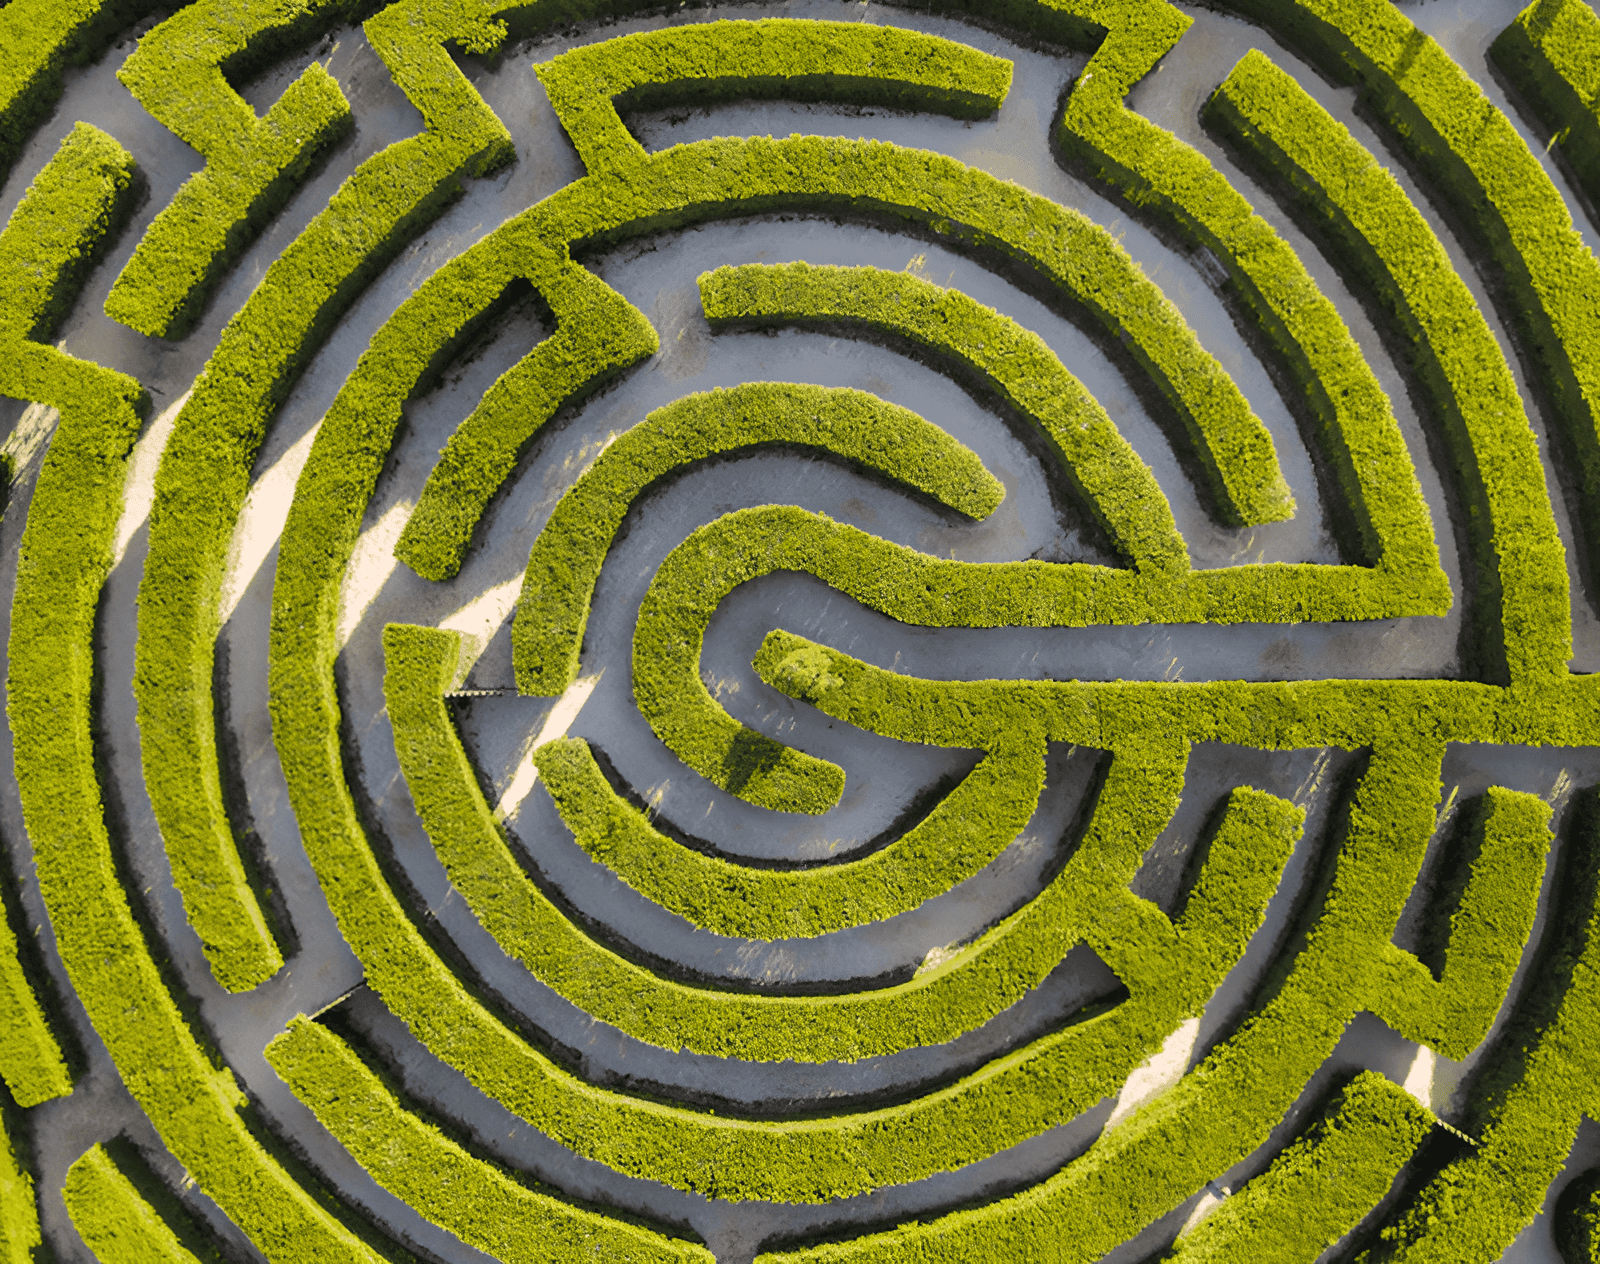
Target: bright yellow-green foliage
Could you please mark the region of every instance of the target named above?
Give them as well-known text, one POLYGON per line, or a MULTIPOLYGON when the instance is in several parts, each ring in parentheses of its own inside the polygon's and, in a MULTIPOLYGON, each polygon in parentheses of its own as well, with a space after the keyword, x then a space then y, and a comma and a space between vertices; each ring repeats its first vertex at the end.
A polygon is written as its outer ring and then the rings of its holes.
MULTIPOLYGON (((590 599, 608 548, 634 500, 652 484, 693 461, 781 444, 820 450, 972 518, 984 518, 1000 504, 1005 490, 970 450, 918 415, 862 391, 790 384, 752 383, 683 398, 654 412, 611 444, 563 497, 534 544, 523 583, 513 641, 514 660, 522 693, 558 693, 576 674, 590 599)), ((820 813, 835 805, 843 789, 843 773, 838 767, 725 723, 697 675, 695 696, 669 699, 645 690, 637 695, 643 713, 681 759, 713 782, 763 807, 820 813)))
POLYGON ((34 1184, 25 1161, 25 1149, 12 1139, 17 1119, 0 1089, 0 1264, 33 1264, 43 1240, 36 1206, 34 1184))
POLYGON ((1479 555, 1478 642, 1493 678, 1564 675, 1571 648, 1569 597, 1563 545, 1557 533, 1535 438, 1503 352, 1446 251, 1398 183, 1348 131, 1257 50, 1237 65, 1207 107, 1206 116, 1300 192, 1313 218, 1334 230, 1362 287, 1382 298, 1415 348, 1415 368, 1431 390, 1456 461, 1479 555))
POLYGON ((1591 1264, 1600 1259, 1600 1168, 1592 1168, 1571 1182, 1558 1200, 1553 1228, 1557 1243, 1566 1264, 1591 1264))
POLYGON ((395 556, 425 578, 444 581, 457 573, 484 511, 541 429, 562 406, 569 406, 660 349, 656 332, 641 312, 587 270, 570 263, 559 271, 557 283, 541 287, 557 324, 553 335, 543 340, 496 383, 451 436, 394 548, 395 556))
MULTIPOLYGON (((93 500, 103 459, 90 435, 99 424, 109 431, 112 449, 132 442, 145 396, 133 379, 91 367, 45 345, 74 298, 84 278, 128 210, 135 167, 131 156, 107 134, 80 122, 27 189, 0 238, 0 395, 51 403, 63 414, 39 485, 70 497, 72 479, 84 479, 83 498, 93 500)), ((19 961, 17 941, 7 918, 0 917, 0 1073, 17 1101, 26 1107, 71 1093, 72 1085, 59 1043, 19 961)), ((56 672, 77 674, 76 686, 87 690, 93 666, 87 636, 54 641, 70 624, 34 628, 41 640, 12 641, 38 669, 54 658, 56 672), (60 654, 64 644, 76 652, 60 654)), ((47 509, 37 511, 41 526, 25 534, 19 568, 19 589, 25 577, 71 586, 71 578, 48 573, 63 560, 52 534, 66 529, 66 518, 46 522, 47 509)), ((91 601, 104 574, 104 563, 82 576, 78 599, 91 601)), ((100 495, 99 517, 116 517, 116 485, 100 495)), ((7 699, 14 733, 19 719, 16 700, 7 699)), ((19 774, 28 756, 18 751, 19 774)), ((19 620, 13 614, 13 639, 19 620)))
POLYGON ((5 177, 33 129, 49 115, 62 89, 62 73, 65 66, 93 60, 117 34, 155 7, 151 0, 10 0, 0 10, 0 116, 0 180, 5 177))
POLYGON ((61 1193, 75 1228, 100 1264, 199 1264, 197 1257, 183 1246, 175 1232, 146 1201, 101 1145, 95 1145, 71 1165, 61 1193))
MULTIPOLYGON (((81 276, 81 264, 116 221, 130 182, 132 158, 106 134, 80 124, 34 186, 43 199, 62 189, 50 233, 30 233, 27 241, 53 245, 70 266, 40 268, 45 286, 19 290, 0 364, 0 393, 53 405, 61 416, 35 486, 20 549, 8 647, 7 712, 15 744, 16 782, 44 901, 65 972, 127 1088, 176 1158, 272 1260, 302 1259, 307 1251, 334 1262, 375 1258, 283 1171, 252 1134, 239 1113, 246 1099, 230 1073, 215 1066, 168 991, 129 905, 107 831, 96 773, 91 708, 95 671, 92 632, 122 502, 126 461, 148 401, 135 380, 18 336, 63 304, 62 279, 81 276)), ((0 254, 21 249, 0 239, 0 254)))
MULTIPOLYGON (((995 390, 1048 440, 1065 474, 1122 555, 1139 571, 1187 571, 1189 555, 1160 486, 1103 409, 1038 335, 956 290, 942 288, 909 274, 864 267, 794 265, 723 267, 699 277, 702 306, 713 328, 791 324, 845 325, 901 339, 995 390)), ((1280 478, 1268 444, 1266 469, 1239 469, 1236 478, 1280 478)))
POLYGON ((225 805, 217 761, 212 682, 219 593, 235 523, 265 430, 302 367, 369 279, 458 194, 465 174, 482 174, 512 156, 510 137, 442 47, 447 38, 481 50, 492 46, 498 33, 484 4, 460 0, 444 5, 402 0, 366 22, 367 38, 429 124, 424 134, 395 143, 362 163, 323 210, 275 261, 241 310, 231 319, 176 422, 156 477, 147 559, 140 589, 140 622, 135 678, 145 782, 187 914, 219 983, 232 991, 248 991, 276 973, 283 959, 248 883, 225 805))
POLYGON ((776 383, 752 383, 691 395, 658 409, 617 438, 564 495, 533 545, 520 596, 512 649, 521 693, 556 695, 575 677, 593 589, 606 554, 632 503, 654 483, 694 461, 780 445, 816 449, 975 519, 985 518, 999 505, 1005 490, 970 450, 913 412, 857 390, 776 383))
MULTIPOLYGON (((635 105, 664 100, 762 96, 884 103, 977 117, 999 108, 1010 82, 1010 63, 951 42, 887 26, 778 20, 720 22, 647 33, 576 50, 539 68, 539 74, 576 144, 591 166, 642 161, 645 153, 622 124, 614 98, 620 94, 635 105)), ((554 276, 538 278, 538 288, 556 320, 556 331, 495 386, 450 440, 396 546, 396 556, 426 578, 442 580, 455 575, 485 508, 550 415, 658 349, 656 334, 643 315, 585 270, 569 265, 554 276)), ((544 686, 559 693, 566 680, 544 686)))
POLYGON ((474 1157, 432 1125, 406 1109, 386 1084, 336 1035, 301 1016, 267 1046, 266 1058, 319 1120, 383 1188, 458 1239, 506 1264, 559 1264, 600 1259, 626 1264, 712 1264, 712 1255, 702 1247, 584 1208, 537 1190, 483 1159, 474 1157))
MULTIPOLYGON (((1074 857, 1046 894, 940 966, 881 996, 901 1009, 897 1047, 938 1042, 926 1024, 953 1019, 972 995, 988 1008, 1018 987, 1023 963, 1046 971, 1081 937, 1104 955, 1128 985, 1133 999, 1079 1020, 937 1091, 898 1106, 815 1119, 757 1121, 672 1107, 585 1085, 507 1029, 463 988, 408 921, 359 833, 342 848, 329 898, 372 986, 430 1050, 518 1115, 581 1154, 628 1172, 729 1199, 817 1202, 962 1166, 1075 1116, 1119 1084, 1179 1021, 1199 1010, 1259 925, 1304 817, 1298 808, 1244 789, 1231 795, 1193 893, 1176 922, 1122 887, 1174 806, 1183 757, 1170 751, 1115 762, 1099 811, 1074 857)), ((397 747, 429 824, 452 824, 425 805, 471 775, 459 752, 432 747, 397 680, 389 698, 402 706, 397 747)), ((388 640, 405 675, 416 672, 418 695, 431 684, 433 708, 454 667, 454 634, 394 627, 388 640)), ((861 1041, 874 1027, 845 1024, 841 1001, 863 1009, 874 993, 781 1006, 794 1049, 805 1048, 809 1028, 835 1023, 861 1041)), ((456 852, 454 879, 477 865, 483 880, 473 906, 498 939, 510 921, 489 906, 504 894, 503 876, 482 868, 481 850, 456 852)))
POLYGON ((1568 205, 1518 131, 1437 43, 1415 28, 1402 11, 1380 0, 1230 0, 1230 6, 1256 19, 1341 79, 1356 78, 1378 116, 1429 182, 1435 197, 1456 207, 1471 236, 1509 283, 1512 298, 1503 307, 1537 365, 1536 381, 1556 404, 1558 440, 1581 482, 1583 527, 1591 536, 1600 526, 1600 341, 1592 334, 1600 315, 1600 264, 1574 228, 1568 205))
POLYGON ((1273 1160, 1269 1168, 1215 1208, 1163 1258, 1174 1264, 1233 1264, 1236 1260, 1313 1261, 1355 1227, 1389 1191, 1394 1179, 1433 1129, 1433 1115, 1390 1081, 1375 1072, 1362 1072, 1338 1090, 1308 1131, 1273 1160))
POLYGON ((1533 0, 1490 46, 1490 57, 1509 78, 1551 134, 1553 144, 1566 157, 1591 203, 1600 204, 1600 17, 1585 0, 1533 0))
POLYGON ((1010 86, 1012 63, 958 43, 889 25, 780 19, 721 21, 645 32, 578 48, 536 67, 550 101, 590 172, 641 161, 646 153, 621 122, 619 109, 751 98, 836 101, 930 111, 968 118, 983 118, 1002 106, 1010 86))
POLYGON ((348 16, 349 0, 202 0, 185 8, 142 37, 117 76, 149 112, 208 160, 152 222, 106 299, 107 314, 143 333, 180 339, 192 327, 214 285, 288 198, 313 162, 353 126, 349 107, 335 80, 314 62, 260 119, 230 85, 224 72, 239 75, 348 16))
MULTIPOLYGON (((1089 1261, 1098 1258, 1262 1145, 1357 1013, 1366 1008, 1379 974, 1373 968, 1378 948, 1390 939, 1433 831, 1443 745, 1411 738, 1409 745, 1381 744, 1374 750, 1346 818, 1338 859, 1316 919, 1284 978, 1265 994, 1238 1032, 1172 1088, 1102 1135, 1085 1154, 1042 1183, 1013 1196, 926 1222, 844 1242, 763 1255, 761 1261, 954 1261, 980 1258, 999 1241, 1010 1257, 1089 1261), (1061 1224, 1078 1226, 1072 1235, 1061 1235, 1061 1224)), ((1259 712, 1230 722, 1229 713, 1216 713, 1224 732, 1267 719, 1259 712)), ((854 674, 840 657, 834 667, 854 674)))
MULTIPOLYGON (((646 816, 611 789, 585 741, 569 738, 545 744, 534 755, 542 780, 580 847, 652 902, 713 933, 745 939, 764 940, 813 936, 898 915, 970 877, 995 858, 1025 828, 1044 785, 1044 746, 1035 733, 1010 741, 1005 734, 973 732, 967 740, 988 749, 978 766, 919 822, 894 841, 859 859, 794 870, 755 868, 694 850, 654 829, 646 816)), ((821 684, 813 675, 807 688, 821 684)))

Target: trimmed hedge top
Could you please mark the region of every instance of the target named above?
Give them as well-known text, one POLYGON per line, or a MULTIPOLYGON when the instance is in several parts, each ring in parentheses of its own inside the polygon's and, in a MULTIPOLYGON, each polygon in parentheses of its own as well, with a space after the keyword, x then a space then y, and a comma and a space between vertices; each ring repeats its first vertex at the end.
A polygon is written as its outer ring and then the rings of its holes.
POLYGON ((888 25, 765 18, 758 21, 718 21, 639 33, 575 49, 535 67, 552 105, 590 172, 640 161, 646 153, 624 126, 618 109, 730 99, 832 100, 938 112, 961 118, 981 118, 1000 108, 1010 87, 1012 63, 949 40, 888 25))

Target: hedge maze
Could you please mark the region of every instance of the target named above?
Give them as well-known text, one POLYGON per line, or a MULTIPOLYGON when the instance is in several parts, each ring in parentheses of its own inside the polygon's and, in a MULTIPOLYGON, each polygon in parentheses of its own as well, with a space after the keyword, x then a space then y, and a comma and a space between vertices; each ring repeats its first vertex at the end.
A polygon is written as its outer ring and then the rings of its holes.
POLYGON ((1047 0, 663 9, 626 0, 197 0, 170 10, 116 0, 0 6, 0 394, 5 395, 6 713, 14 778, 0 792, 0 1264, 40 1261, 1300 1261, 1600 1260, 1600 264, 1584 241, 1600 199, 1600 19, 1584 0, 1535 0, 1483 51, 1438 14, 1373 0, 1047 0), (175 138, 168 149, 118 138, 145 113, 175 138))

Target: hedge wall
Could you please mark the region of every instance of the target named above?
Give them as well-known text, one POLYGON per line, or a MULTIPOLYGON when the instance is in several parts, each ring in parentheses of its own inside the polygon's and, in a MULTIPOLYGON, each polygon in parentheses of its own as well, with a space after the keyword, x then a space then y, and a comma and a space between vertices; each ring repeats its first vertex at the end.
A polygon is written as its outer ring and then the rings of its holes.
POLYGON ((1224 1264, 1241 1260, 1314 1261, 1357 1226, 1380 1202, 1434 1127, 1434 1116, 1399 1087, 1375 1072, 1363 1071, 1336 1091, 1308 1131, 1278 1154, 1265 1172, 1249 1181, 1178 1240, 1163 1258, 1177 1264, 1224 1264))
POLYGON ((135 676, 145 782, 187 914, 219 983, 231 991, 248 991, 278 971, 283 960, 246 878, 225 805, 218 768, 212 685, 218 597, 234 528, 266 428, 306 361, 372 277, 459 193, 463 175, 483 174, 512 156, 510 137, 445 52, 446 39, 485 51, 502 32, 477 0, 439 4, 402 0, 366 22, 367 39, 429 125, 423 134, 397 142, 365 161, 278 259, 227 327, 178 418, 158 469, 149 526, 149 548, 139 596, 139 630, 135 676))
POLYGON ((49 116, 62 91, 62 71, 66 66, 93 61, 124 29, 156 8, 154 0, 11 0, 0 9, 0 47, 7 51, 0 63, 0 180, 4 180, 33 130, 49 116))
POLYGON ((1044 785, 1044 744, 1033 731, 1007 741, 1003 735, 984 733, 987 752, 976 768, 923 818, 896 840, 862 858, 800 869, 755 868, 695 850, 653 828, 646 815, 613 790, 584 740, 567 738, 545 744, 533 756, 543 783, 580 847, 648 900, 715 934, 757 940, 811 937, 900 915, 971 877, 1000 854, 1028 824, 1044 785))
MULTIPOLYGON (((1385 0, 1228 0, 1228 6, 1258 21, 1341 81, 1356 80, 1373 112, 1430 186, 1431 195, 1506 287, 1500 307, 1537 367, 1533 378, 1555 403, 1557 440, 1580 488, 1579 524, 1586 545, 1585 576, 1595 583, 1600 553, 1591 543, 1600 531, 1600 343, 1591 334, 1600 313, 1600 265, 1575 229, 1566 202, 1518 132, 1443 49, 1385 0)), ((1555 677, 1565 673, 1565 665, 1546 661, 1538 669, 1555 677)))
POLYGON ((824 100, 936 112, 959 118, 984 118, 1000 108, 1010 87, 1012 63, 956 42, 889 25, 785 19, 714 21, 639 33, 571 50, 535 68, 550 100, 590 172, 637 163, 647 155, 622 122, 619 110, 745 99, 824 100))
MULTIPOLYGON (((867 267, 814 267, 802 262, 788 265, 721 267, 698 278, 702 304, 712 329, 783 324, 854 327, 900 338, 993 389, 1040 432, 1060 461, 1061 469, 1120 553, 1141 571, 1186 571, 1190 564, 1186 546, 1177 530, 1170 507, 1148 466, 1140 459, 1101 406, 1037 334, 955 290, 942 288, 909 274, 867 267)), ((1239 483, 1260 472, 1208 442, 1212 465, 1225 464, 1239 483)))
POLYGON ((513 1173, 473 1155, 403 1105, 394 1092, 336 1034, 300 1016, 264 1050, 268 1061, 324 1126, 381 1187, 462 1242, 505 1264, 555 1264, 596 1259, 643 1264, 694 1261, 713 1264, 713 1256, 703 1247, 580 1206, 537 1189, 513 1173))
MULTIPOLYGON (((790 384, 753 383, 685 397, 657 410, 616 439, 564 495, 534 543, 523 583, 513 635, 513 654, 520 692, 543 694, 575 677, 590 601, 604 558, 632 503, 653 484, 693 461, 779 444, 818 449, 972 518, 984 518, 998 506, 1005 490, 971 451, 916 414, 861 391, 790 384)), ((836 766, 716 721, 721 714, 696 675, 701 715, 712 715, 710 732, 685 717, 685 701, 636 692, 642 709, 656 730, 675 729, 665 740, 700 774, 760 805, 791 811, 822 812, 835 805, 843 789, 843 773, 836 766)))
POLYGON ((4 1089, 0 1087, 0 1261, 4 1264, 33 1264, 43 1246, 43 1242, 35 1198, 34 1184, 29 1169, 27 1147, 20 1133, 20 1119, 4 1089))
POLYGON ((1505 355, 1444 247, 1400 185, 1352 135, 1258 50, 1243 57, 1206 106, 1203 117, 1297 191, 1309 216, 1332 229, 1358 285, 1382 298, 1411 346, 1416 370, 1435 401, 1463 489, 1479 564, 1477 637, 1492 678, 1521 680, 1535 673, 1564 674, 1573 649, 1565 552, 1555 526, 1538 446, 1505 355))
POLYGON ((1592 204, 1600 204, 1600 95, 1600 18, 1585 0, 1533 0, 1489 47, 1489 59, 1506 75, 1546 129, 1552 133, 1552 143, 1566 159, 1592 204))
POLYGON ((206 165, 186 182, 152 222, 106 298, 105 313, 142 333, 177 339, 187 334, 201 313, 211 290, 292 194, 314 162, 354 127, 349 107, 334 78, 313 62, 260 119, 231 86, 224 74, 241 75, 350 16, 360 0, 203 0, 183 9, 144 35, 118 72, 118 78, 152 115, 206 159, 206 165))
MULTIPOLYGON (((378 1258, 295 1184, 255 1138, 239 1113, 246 1100, 230 1073, 216 1066, 170 995, 130 907, 103 817, 92 732, 93 642, 96 614, 122 504, 125 463, 148 402, 135 380, 17 336, 63 302, 60 277, 77 275, 114 223, 131 183, 132 159, 106 134, 80 123, 35 183, 37 212, 51 230, 22 238, 47 250, 39 288, 19 288, 7 312, 5 353, 0 356, 0 393, 50 404, 62 414, 36 483, 19 552, 8 649, 7 713, 13 731, 16 782, 43 896, 65 972, 126 1086, 170 1151, 270 1259, 302 1259, 307 1250, 331 1260, 370 1261, 378 1258)), ((2 254, 13 251, 14 216, 2 254)))
POLYGON ((97 1144, 75 1161, 68 1170, 61 1194, 76 1230, 99 1264, 200 1264, 199 1258, 185 1247, 178 1236, 145 1199, 103 1146, 97 1144))

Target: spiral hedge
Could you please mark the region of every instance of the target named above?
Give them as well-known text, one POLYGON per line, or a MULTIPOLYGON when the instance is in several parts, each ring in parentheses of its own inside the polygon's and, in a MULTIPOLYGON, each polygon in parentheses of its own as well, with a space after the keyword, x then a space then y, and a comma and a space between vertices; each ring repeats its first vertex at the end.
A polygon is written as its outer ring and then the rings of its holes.
POLYGON ((0 391, 8 400, 6 713, 14 778, 0 805, 0 1260, 1069 1260, 1600 1260, 1600 628, 1594 616, 1600 477, 1600 265, 1593 256, 1600 20, 1584 0, 1535 0, 1487 48, 1452 59, 1450 21, 1371 0, 1220 0, 1206 13, 1155 0, 1037 0, 749 13, 595 0, 194 0, 171 11, 113 0, 0 7, 0 391), (653 302, 657 278, 725 249, 653 302))

